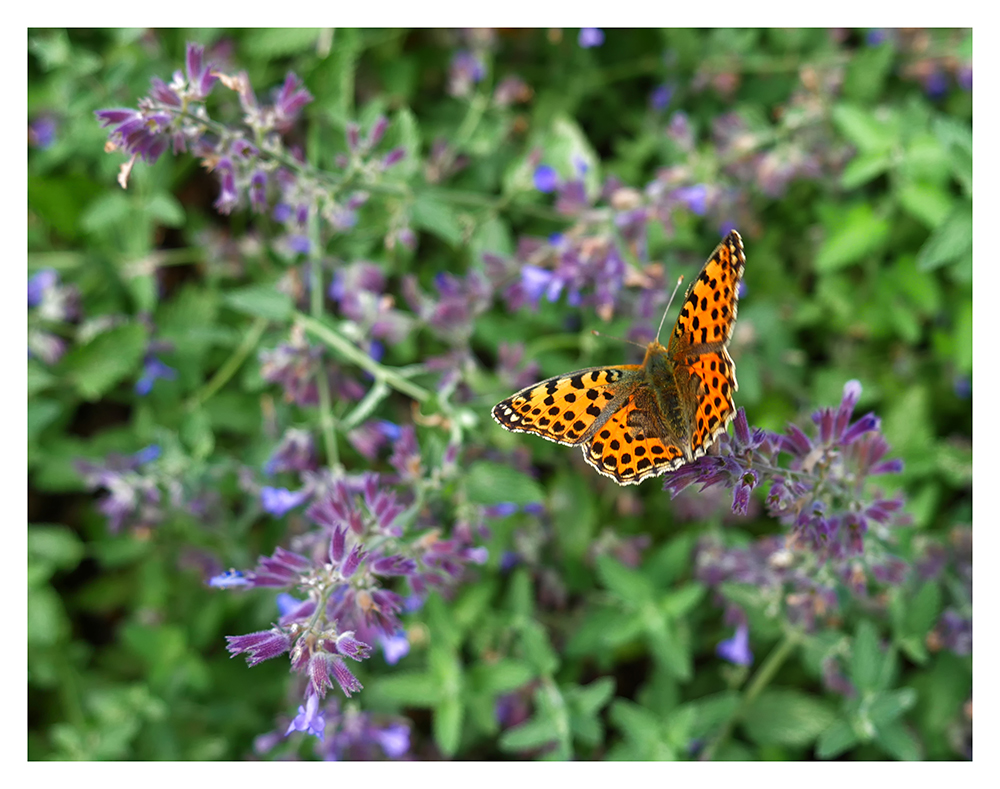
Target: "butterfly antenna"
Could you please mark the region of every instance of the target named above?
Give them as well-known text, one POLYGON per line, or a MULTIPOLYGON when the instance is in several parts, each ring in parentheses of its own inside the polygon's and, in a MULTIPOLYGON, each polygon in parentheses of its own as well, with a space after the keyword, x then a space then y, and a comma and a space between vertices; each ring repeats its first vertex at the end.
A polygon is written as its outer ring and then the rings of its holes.
POLYGON ((627 344, 631 344, 641 348, 645 349, 646 345, 623 338, 603 333, 597 330, 591 330, 593 335, 622 342, 627 344))
POLYGON ((663 313, 660 324, 657 331, 656 340, 658 343, 660 334, 663 325, 673 300, 683 280, 683 275, 678 277, 677 282, 663 313))

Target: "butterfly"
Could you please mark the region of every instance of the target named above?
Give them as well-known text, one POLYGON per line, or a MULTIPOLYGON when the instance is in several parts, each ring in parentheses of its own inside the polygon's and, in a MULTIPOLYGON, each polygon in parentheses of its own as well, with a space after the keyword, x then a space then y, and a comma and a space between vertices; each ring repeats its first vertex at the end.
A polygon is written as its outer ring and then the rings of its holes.
POLYGON ((744 274, 745 260, 741 236, 734 229, 721 241, 689 287, 666 347, 656 340, 648 344, 643 363, 586 368, 544 380, 520 391, 493 407, 493 419, 508 431, 532 433, 562 445, 581 446, 585 461, 603 475, 622 485, 635 484, 678 468, 704 455, 736 415, 732 396, 738 389, 734 363, 727 350, 736 319, 739 284, 744 274))

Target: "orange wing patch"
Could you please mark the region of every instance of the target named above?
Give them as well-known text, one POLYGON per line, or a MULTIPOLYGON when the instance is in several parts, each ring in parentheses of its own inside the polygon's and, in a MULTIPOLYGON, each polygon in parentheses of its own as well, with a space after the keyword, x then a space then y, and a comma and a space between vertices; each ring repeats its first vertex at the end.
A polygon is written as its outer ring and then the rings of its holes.
POLYGON ((692 283, 687 292, 672 336, 681 344, 693 346, 715 343, 727 343, 731 336, 737 313, 738 288, 745 268, 745 259, 741 239, 737 231, 732 231, 716 248, 696 279, 692 283))
POLYGON ((648 478, 677 468, 685 462, 683 451, 673 440, 643 435, 642 429, 628 426, 629 414, 635 410, 635 398, 630 398, 623 407, 614 414, 582 449, 585 461, 603 475, 613 478, 620 484, 636 484, 648 478))
POLYGON ((721 352, 702 354, 690 364, 691 373, 699 378, 700 383, 696 409, 693 419, 691 446, 692 453, 697 457, 701 456, 720 434, 725 431, 735 415, 735 407, 733 401, 733 394, 738 388, 735 373, 735 365, 726 350, 722 348, 721 352))
POLYGON ((581 442, 587 430, 602 413, 622 383, 642 368, 636 364, 608 367, 589 368, 566 375, 554 377, 522 390, 496 405, 492 411, 493 418, 504 428, 511 431, 532 433, 559 444, 575 445, 581 442))

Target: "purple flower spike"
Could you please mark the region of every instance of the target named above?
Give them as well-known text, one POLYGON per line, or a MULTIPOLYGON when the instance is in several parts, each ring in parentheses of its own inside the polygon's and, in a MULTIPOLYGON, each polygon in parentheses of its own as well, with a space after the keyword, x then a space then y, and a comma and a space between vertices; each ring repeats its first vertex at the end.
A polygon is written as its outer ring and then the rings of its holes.
POLYGON ((385 116, 380 115, 373 125, 368 137, 368 148, 374 148, 380 142, 389 126, 389 121, 385 116))
POLYGON ((191 98, 200 101, 205 99, 211 92, 217 78, 211 74, 213 63, 203 65, 204 48, 199 45, 190 42, 187 46, 186 61, 186 69, 189 89, 191 93, 191 98))
POLYGON ((277 95, 274 107, 278 120, 278 130, 287 130, 294 122, 305 105, 313 100, 312 95, 303 87, 300 79, 294 73, 289 72, 282 87, 277 95))
POLYGON ((742 624, 737 627, 733 637, 719 642, 716 648, 716 654, 723 659, 736 665, 747 666, 751 665, 753 661, 753 654, 749 647, 748 628, 747 624, 742 624))

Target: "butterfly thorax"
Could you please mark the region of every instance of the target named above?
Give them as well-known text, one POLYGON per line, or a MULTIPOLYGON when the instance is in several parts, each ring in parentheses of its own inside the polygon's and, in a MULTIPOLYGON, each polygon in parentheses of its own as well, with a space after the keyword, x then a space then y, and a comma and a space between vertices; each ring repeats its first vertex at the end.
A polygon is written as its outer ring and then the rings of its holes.
POLYGON ((650 403, 636 403, 639 407, 632 418, 633 426, 639 428, 647 435, 675 440, 688 455, 689 448, 681 437, 690 435, 691 414, 684 404, 690 402, 691 376, 684 365, 679 365, 668 348, 655 340, 648 344, 642 368, 648 386, 642 388, 633 396, 643 399, 651 399, 650 403))

